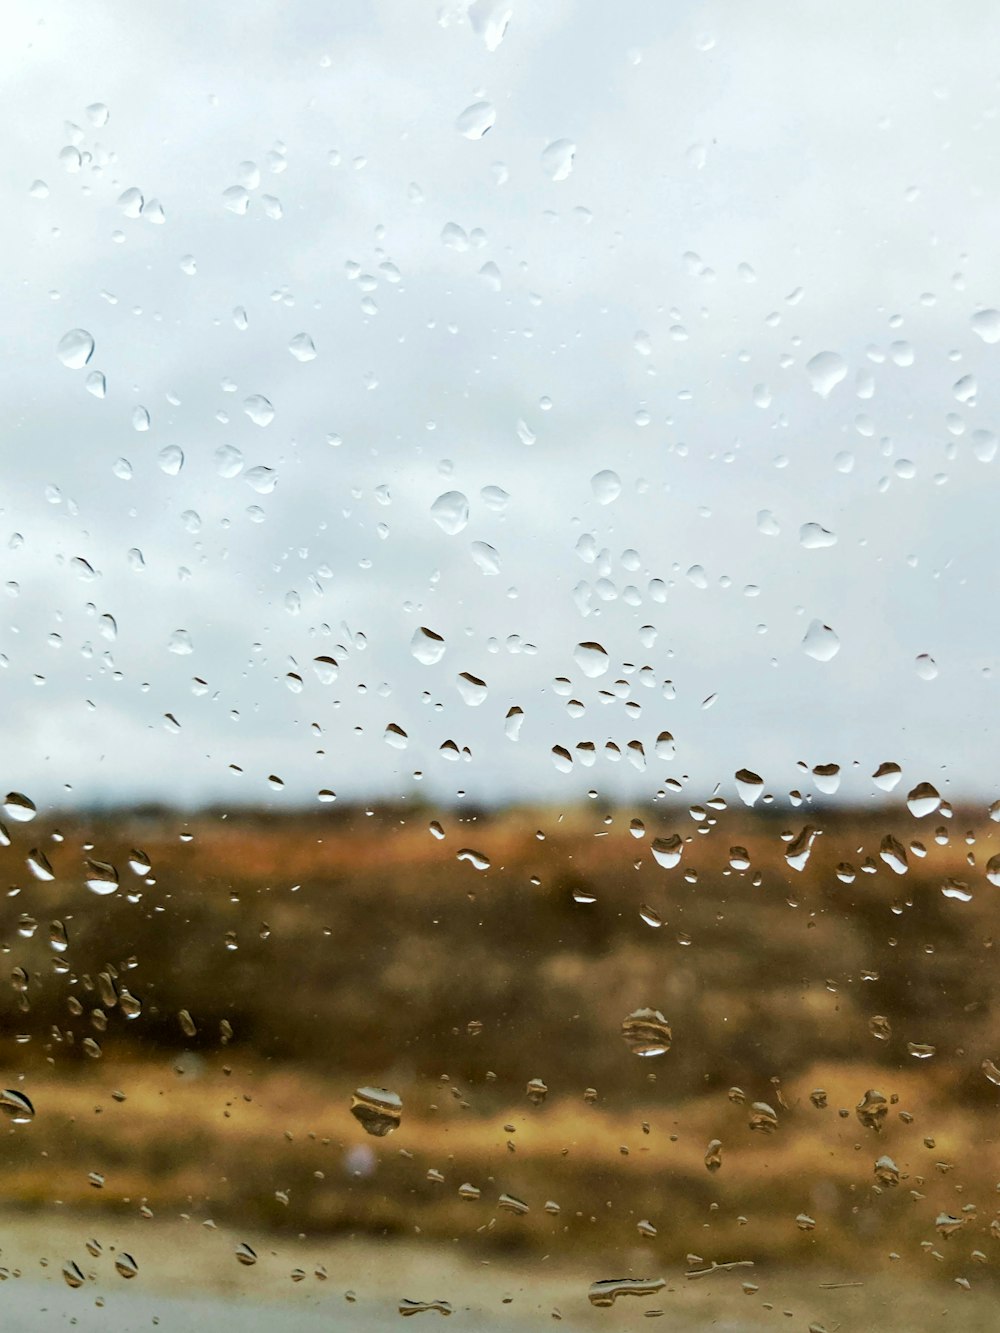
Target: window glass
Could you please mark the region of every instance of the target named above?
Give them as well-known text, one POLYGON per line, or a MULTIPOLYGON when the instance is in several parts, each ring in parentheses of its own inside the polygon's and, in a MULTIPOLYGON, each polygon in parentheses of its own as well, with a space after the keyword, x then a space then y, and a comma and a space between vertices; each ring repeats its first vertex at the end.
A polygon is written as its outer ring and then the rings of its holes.
POLYGON ((647 1316, 679 1330, 993 1328, 1000 1241, 1000 1034, 993 950, 1000 869, 995 602, 1000 290, 995 204, 1000 16, 992 5, 599 4, 598 0, 281 0, 152 6, 37 0, 5 14, 3 470, 3 945, 1 1305, 12 1328, 386 1328, 407 1315, 477 1329, 632 1327, 647 1316))

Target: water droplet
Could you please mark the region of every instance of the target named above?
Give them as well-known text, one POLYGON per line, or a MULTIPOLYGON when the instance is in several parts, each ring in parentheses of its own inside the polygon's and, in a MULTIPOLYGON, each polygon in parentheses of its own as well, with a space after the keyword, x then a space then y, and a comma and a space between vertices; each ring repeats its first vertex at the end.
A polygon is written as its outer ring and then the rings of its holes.
POLYGON ((216 449, 213 456, 217 474, 221 477, 228 479, 235 477, 242 471, 244 464, 244 458, 242 452, 235 445, 225 444, 216 449))
POLYGON ((492 103, 485 101, 478 101, 468 106, 460 113, 455 122, 455 128, 462 135, 468 139, 475 140, 481 139, 494 125, 496 120, 496 110, 492 103))
POLYGON ((933 1057, 936 1053, 936 1047, 930 1044, 909 1042, 907 1045, 907 1050, 910 1056, 917 1059, 928 1059, 933 1057))
POLYGON ((922 818, 935 812, 941 806, 941 797, 931 783, 923 782, 914 787, 908 794, 906 800, 907 806, 911 814, 918 818, 922 818))
POLYGON ((867 1128, 880 1132, 884 1121, 888 1113, 888 1102, 884 1095, 874 1089, 867 1090, 862 1099, 856 1107, 856 1115, 862 1125, 867 1128))
POLYGON ((116 1257, 115 1262, 115 1269, 120 1276, 125 1279, 131 1279, 138 1275, 138 1264, 132 1255, 122 1250, 116 1257))
POLYGON ((542 170, 549 179, 556 182, 564 180, 569 177, 573 169, 577 144, 568 139, 562 138, 549 143, 542 153, 540 160, 542 170))
POLYGON ((481 871, 489 869, 491 865, 490 858, 484 853, 472 848, 463 848, 456 853, 457 860, 471 864, 476 870, 481 871))
POLYGON ((399 1127, 402 1113, 402 1101, 398 1094, 384 1088, 361 1087, 352 1095, 350 1108, 351 1113, 368 1134, 378 1137, 384 1137, 399 1127))
POLYGON ((982 1060, 981 1070, 985 1077, 996 1086, 1000 1086, 1000 1066, 989 1058, 982 1060))
POLYGON ((173 632, 168 643, 168 651, 177 655, 190 655, 193 651, 193 642, 189 633, 183 629, 178 629, 173 632))
POLYGON ((0 1092, 0 1110, 13 1124, 23 1124, 28 1123, 35 1117, 35 1110, 31 1101, 25 1094, 13 1089, 5 1089, 0 1092))
POLYGON ((75 1261, 66 1261, 62 1268, 62 1275, 66 1283, 70 1288, 77 1289, 83 1286, 86 1280, 84 1275, 75 1261))
POLYGON ((245 482, 257 493, 264 495, 272 493, 277 485, 278 477, 275 470, 265 465, 258 465, 248 470, 244 477, 245 482))
POLYGON ((503 1193, 498 1197, 497 1205, 500 1210, 510 1212, 516 1215, 526 1215, 530 1210, 528 1204, 519 1198, 508 1193, 503 1193))
POLYGON ((233 185, 224 190, 222 196, 223 205, 229 211, 237 215, 246 215, 250 202, 250 195, 244 187, 239 185, 233 185))
POLYGON ((871 1035, 880 1041, 886 1042, 891 1039, 892 1031, 891 1025, 889 1019, 883 1015, 873 1015, 869 1020, 868 1026, 871 1035))
POLYGON ((604 675, 609 668, 610 660, 606 650, 597 642, 582 642, 577 644, 573 651, 574 658, 584 675, 593 679, 604 675))
POLYGON ((812 620, 802 641, 802 648, 806 655, 819 662, 829 662, 840 650, 840 640, 833 629, 818 620, 812 620))
POLYGON ((266 427, 274 419, 275 411, 269 400, 262 395, 251 395, 244 400, 243 405, 244 411, 251 421, 260 427, 266 427))
POLYGON ((872 779, 879 788, 886 792, 891 792, 898 784, 902 776, 902 771, 898 764, 890 762, 881 763, 872 775, 872 779))
POLYGON ((1000 311, 991 308, 975 312, 971 317, 971 325, 974 332, 987 344, 994 344, 1000 341, 1000 311))
POLYGON ((713 1173, 717 1172, 721 1168, 722 1162, 722 1154, 721 1156, 722 1145, 721 1141, 717 1139, 712 1139, 709 1143, 706 1151, 704 1160, 706 1168, 713 1173))
POLYGON ((539 1078, 533 1078, 528 1081, 526 1088, 526 1094, 529 1100, 532 1104, 537 1106, 543 1104, 548 1094, 548 1086, 539 1078))
POLYGON ((51 881, 55 879, 55 874, 47 858, 43 852, 36 848, 31 850, 26 859, 26 863, 29 869, 36 878, 41 881, 51 881))
POLYGON ((133 410, 131 416, 131 422, 133 429, 139 432, 145 432, 149 430, 150 426, 150 415, 147 409, 143 405, 138 405, 133 410))
POLYGON ((488 694, 488 687, 484 681, 468 673, 463 672, 458 675, 456 682, 459 693, 466 704, 473 707, 481 705, 486 699, 488 694))
POLYGON ((427 627, 420 627, 413 635, 410 644, 411 653, 417 661, 425 665, 434 665, 442 659, 446 650, 446 644, 443 637, 427 627))
POLYGON ((134 219, 140 217, 144 202, 143 194, 137 187, 130 187, 121 194, 117 201, 117 205, 127 218, 134 219))
POLYGON ((893 1187, 899 1184, 900 1175, 898 1167, 891 1157, 884 1155, 877 1159, 874 1165, 874 1174, 877 1183, 884 1187, 893 1187))
POLYGON ((161 470, 168 476, 177 476, 184 465, 184 454, 181 448, 175 445, 168 445, 161 450, 158 456, 158 463, 161 470))
POLYGON ((659 759, 670 761, 676 756, 676 749, 674 738, 670 732, 664 731, 657 736, 654 748, 654 752, 659 759))
POLYGON ((805 365, 812 389, 823 398, 827 398, 834 388, 844 380, 847 374, 847 362, 838 354, 831 351, 822 351, 811 358, 805 365))
POLYGON ((64 366, 74 370, 81 369, 91 360, 95 347, 94 339, 87 330, 78 328, 69 331, 61 338, 57 346, 57 356, 64 366))
POLYGON ((4 812, 8 817, 16 822, 29 822, 35 818, 37 811, 35 804, 24 794, 17 792, 8 792, 2 807, 4 812))
POLYGON ((591 479, 591 486, 593 494, 600 504, 607 505, 613 502, 621 494, 622 484, 619 475, 611 470, 605 469, 595 474, 591 479))
POLYGON ((836 535, 815 522, 810 522, 801 526, 799 535, 800 543, 805 549, 820 549, 833 546, 837 541, 836 535))
POLYGON ((959 1218, 941 1211, 935 1221, 935 1229, 943 1236, 948 1237, 963 1228, 970 1219, 968 1215, 959 1218))
POLYGON ((935 661, 927 654, 919 654, 915 660, 916 671, 919 678, 926 681, 935 680, 940 672, 935 661))
POLYGON ((677 865, 681 859, 683 848, 683 842, 679 835, 676 834, 654 839, 651 845, 651 851, 657 863, 664 868, 670 869, 677 865))
POLYGON ((85 880, 87 887, 97 894, 103 896, 114 893, 119 885, 119 874, 113 865, 92 859, 87 859, 85 880))
POLYGON ((900 842, 891 835, 886 835, 882 840, 879 853, 882 860, 896 873, 901 875, 908 872, 908 864, 906 851, 900 842))
POLYGON ((452 1312, 452 1305, 446 1300, 435 1300, 427 1301, 404 1298, 399 1302, 398 1311, 401 1316, 407 1317, 430 1312, 435 1312, 443 1316, 450 1316, 452 1312))
POLYGON ((623 1278, 621 1279, 606 1279, 593 1282, 588 1289, 588 1299, 594 1307, 611 1307, 620 1296, 644 1297, 660 1291, 667 1285, 664 1278, 623 1278))
POLYGON ((89 105, 85 108, 85 112, 91 124, 98 128, 103 128, 108 122, 110 113, 108 107, 104 104, 100 102, 96 102, 89 105))
POLYGON ((469 501, 463 493, 458 491, 449 491, 439 496, 431 506, 431 515, 441 530, 450 535, 456 535, 467 526, 469 519, 469 501))
POLYGON ((500 571, 500 556, 496 549, 487 543, 480 541, 475 541, 470 544, 470 553, 475 563, 484 575, 497 575, 500 571))
POLYGON ((635 1054, 642 1057, 651 1057, 663 1055, 669 1051, 672 1041, 672 1032, 669 1024, 660 1011, 649 1008, 641 1008, 633 1012, 624 1019, 621 1026, 621 1035, 629 1049, 635 1054))
POLYGON ((841 775, 841 771, 839 765, 830 763, 813 766, 812 774, 816 787, 821 793, 829 795, 835 794, 839 790, 841 775))
POLYGON ((317 352, 312 339, 309 335, 303 332, 296 335, 291 339, 288 350, 293 357, 300 362, 306 363, 316 359, 317 352))
POLYGON ((103 372, 95 370, 88 375, 85 381, 85 389, 95 397, 102 400, 105 398, 107 386, 106 378, 103 372))
POLYGON ((520 731, 524 718, 524 714, 523 709, 517 706, 513 706, 506 715, 505 720, 505 735, 507 739, 516 742, 519 738, 520 731))
POLYGON ((251 1266, 257 1263, 257 1255, 253 1248, 245 1242, 241 1242, 236 1247, 234 1252, 235 1256, 239 1263, 245 1266, 251 1266))
POLYGON ((778 1127, 778 1118, 776 1112, 769 1104, 761 1102, 754 1102, 751 1106, 751 1111, 748 1123, 751 1130, 766 1134, 773 1134, 778 1127))
POLYGON ((745 805, 752 807, 763 792, 764 783, 762 778, 757 774, 749 769, 744 768, 736 772, 735 778, 738 794, 745 805))

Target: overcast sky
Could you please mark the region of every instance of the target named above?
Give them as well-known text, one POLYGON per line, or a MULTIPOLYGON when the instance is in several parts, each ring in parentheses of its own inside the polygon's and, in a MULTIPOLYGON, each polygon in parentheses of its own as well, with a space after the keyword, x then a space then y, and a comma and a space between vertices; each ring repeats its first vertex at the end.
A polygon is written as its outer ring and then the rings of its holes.
POLYGON ((133 5, 41 1, 9 12, 2 63, 8 127, 2 178, 5 460, 0 487, 5 782, 42 804, 146 799, 292 804, 393 793, 482 800, 650 797, 672 777, 698 800, 748 766, 776 793, 814 787, 796 763, 841 765, 844 795, 868 798, 879 762, 902 764, 905 779, 991 800, 999 794, 997 572, 1000 315, 997 208, 1000 12, 993 4, 871 3, 636 3, 409 0, 133 5), (444 640, 428 651, 413 651, 421 626, 444 640), (524 710, 518 740, 507 737, 510 708, 524 710))

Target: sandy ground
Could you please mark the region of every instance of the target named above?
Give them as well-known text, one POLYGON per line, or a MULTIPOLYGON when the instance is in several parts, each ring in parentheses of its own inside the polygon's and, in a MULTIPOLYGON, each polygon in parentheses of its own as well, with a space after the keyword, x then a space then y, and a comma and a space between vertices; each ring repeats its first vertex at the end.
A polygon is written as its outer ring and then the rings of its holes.
MULTIPOLYGON (((987 1333, 1000 1327, 996 1289, 985 1278, 969 1292, 944 1279, 922 1281, 886 1275, 845 1287, 822 1284, 858 1282, 854 1274, 804 1270, 771 1272, 743 1269, 691 1280, 678 1271, 641 1275, 666 1277, 668 1286, 651 1297, 621 1297, 612 1308, 593 1308, 586 1297, 590 1281, 621 1274, 557 1265, 549 1261, 481 1260, 450 1250, 406 1242, 286 1240, 206 1228, 198 1223, 135 1220, 95 1226, 93 1218, 0 1216, 0 1263, 10 1276, 0 1284, 0 1327, 7 1333, 67 1327, 83 1331, 159 1329, 179 1333, 202 1329, 307 1333, 322 1329, 366 1333, 400 1323, 400 1300, 444 1300, 453 1308, 447 1325, 494 1333, 556 1327, 571 1329, 660 1327, 672 1330, 741 1333, 769 1329, 918 1333, 934 1329, 987 1333), (115 1270, 115 1258, 124 1250, 136 1259, 138 1275, 126 1281, 115 1270), (61 1272, 67 1260, 75 1260, 86 1280, 71 1290, 61 1272), (248 1242, 258 1254, 257 1264, 244 1268, 233 1253, 240 1242, 248 1242), (87 1241, 100 1242, 100 1255, 88 1252, 87 1241), (756 1282, 758 1290, 747 1295, 741 1283, 756 1282)), ((415 1315, 417 1329, 439 1324, 443 1315, 433 1311, 415 1315)))

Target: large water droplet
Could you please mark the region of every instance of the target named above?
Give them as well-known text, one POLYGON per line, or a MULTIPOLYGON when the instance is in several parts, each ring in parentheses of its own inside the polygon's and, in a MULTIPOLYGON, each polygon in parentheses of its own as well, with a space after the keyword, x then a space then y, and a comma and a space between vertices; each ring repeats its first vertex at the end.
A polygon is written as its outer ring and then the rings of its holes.
POLYGON ((29 822, 34 819, 37 813, 37 809, 33 801, 22 793, 9 791, 3 803, 3 811, 8 817, 16 822, 29 822))
POLYGON ((374 1087, 361 1087, 352 1095, 350 1111, 353 1116, 369 1134, 378 1137, 384 1137, 399 1127, 402 1111, 402 1101, 398 1094, 387 1089, 374 1087))
POLYGON ((115 1268, 120 1277, 127 1279, 131 1279, 138 1275, 138 1264, 132 1255, 122 1250, 115 1258, 115 1268))
POLYGON ((561 181, 567 179, 573 169, 576 150, 576 145, 573 141, 564 138, 550 142, 541 154, 540 162, 543 171, 548 178, 554 181, 561 181))
POLYGON ((449 1302, 443 1299, 429 1300, 422 1300, 405 1298, 399 1301, 398 1311, 401 1316, 406 1317, 424 1313, 433 1312, 445 1316, 450 1316, 453 1308, 449 1302))
POLYGON ((800 529, 800 543, 806 549, 819 549, 835 545, 837 541, 836 535, 815 522, 811 522, 803 525, 800 529))
POLYGON ((902 776, 902 771, 898 764, 890 762, 881 763, 872 775, 872 779, 879 788, 886 792, 891 792, 898 784, 902 776))
POLYGON ((459 693, 466 704, 473 707, 478 706, 486 700, 488 693, 486 682, 470 673, 463 672, 458 675, 456 682, 459 693))
POLYGON ((411 638, 410 650, 415 659, 425 665, 432 665, 440 661, 446 652, 446 644, 444 638, 440 635, 426 627, 419 627, 411 638))
POLYGON ((738 793, 745 805, 752 807, 763 792, 764 784, 763 779, 757 774, 749 769, 743 768, 736 772, 735 779, 738 793))
POLYGON ((822 351, 811 358, 805 365, 812 389, 823 398, 828 397, 835 387, 846 378, 848 367, 844 359, 838 354, 832 351, 822 351))
POLYGON ((473 0, 468 9, 468 18, 473 31, 482 38, 489 51, 495 51, 502 42, 512 15, 512 10, 506 0, 473 0))
POLYGON ((818 620, 812 620, 802 641, 802 648, 806 655, 819 662, 829 662, 840 650, 840 639, 832 628, 818 620))
POLYGON ((994 344, 1000 341, 1000 311, 991 308, 975 312, 971 318, 971 325, 973 330, 985 343, 994 344))
POLYGON ((609 668, 610 660, 607 652, 599 643, 587 641, 577 644, 573 651, 573 656, 582 673, 589 678, 597 678, 605 674, 609 668))
POLYGON ((261 427, 266 427, 274 419, 275 411, 269 400, 262 395, 251 395, 244 400, 243 407, 246 414, 253 423, 261 427))
POLYGON ((479 140, 489 131, 496 121, 496 110, 492 103, 485 101, 478 101, 465 108, 456 119, 455 126, 459 133, 471 140, 479 140))
POLYGON ((94 339, 87 330, 78 328, 69 331, 61 338, 57 346, 57 356, 64 366, 73 370, 81 369, 89 362, 93 354, 95 347, 94 339))
POLYGON ((590 481, 593 494, 600 504, 607 505, 613 502, 620 495, 622 488, 621 480, 616 472, 606 469, 595 474, 590 481))
POLYGON ((680 861, 683 850, 683 842, 679 835, 675 834, 654 839, 651 844, 651 851, 656 862, 663 868, 670 869, 676 866, 680 861))
POLYGON ((311 337, 305 333, 299 333, 292 338, 289 344, 289 353, 297 360, 303 363, 309 362, 316 358, 317 352, 311 337))
POLYGON ((223 205, 229 211, 238 215, 245 215, 249 209, 250 195, 243 186, 235 185, 224 190, 222 195, 223 205))
POLYGON ((441 530, 450 535, 455 535, 460 532, 467 526, 469 519, 469 501, 463 493, 458 491, 449 491, 439 496, 431 505, 431 515, 441 530))
POLYGON ((23 1124, 28 1123, 35 1117, 35 1110, 31 1101, 26 1095, 16 1090, 6 1089, 0 1092, 0 1110, 13 1124, 23 1124))
POLYGON ((856 1115, 862 1125, 879 1132, 888 1113, 888 1102, 884 1095, 875 1090, 871 1089, 866 1092, 856 1108, 856 1115))
POLYGON ((97 894, 104 896, 114 893, 119 885, 119 877, 116 868, 111 864, 87 858, 85 880, 87 887, 97 894))
POLYGON ((931 783, 923 782, 914 787, 908 794, 906 800, 907 806, 911 814, 918 818, 922 818, 933 813, 941 806, 941 796, 931 783))
POLYGON ((672 1033, 669 1023, 660 1011, 650 1008, 642 1008, 632 1012, 622 1022, 621 1035, 629 1049, 635 1054, 642 1057, 653 1057, 662 1055, 668 1052, 672 1043, 672 1033))
POLYGON ((597 1307, 611 1307, 620 1296, 632 1296, 641 1297, 656 1293, 667 1285, 664 1278, 623 1278, 621 1279, 606 1279, 593 1282, 588 1291, 588 1298, 591 1304, 597 1307))

